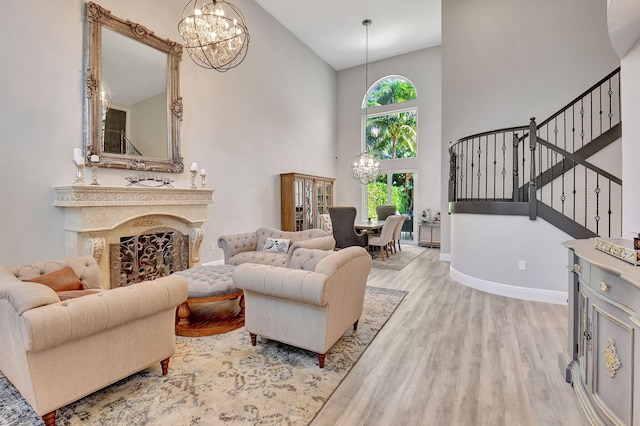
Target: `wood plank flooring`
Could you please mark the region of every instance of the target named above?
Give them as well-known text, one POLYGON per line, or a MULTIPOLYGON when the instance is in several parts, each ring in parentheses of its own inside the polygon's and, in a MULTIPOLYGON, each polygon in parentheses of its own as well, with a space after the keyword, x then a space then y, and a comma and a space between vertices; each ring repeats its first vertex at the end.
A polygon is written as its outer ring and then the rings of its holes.
POLYGON ((372 269, 368 285, 410 291, 406 298, 311 424, 315 426, 338 425, 580 425, 588 424, 578 407, 572 387, 566 383, 558 364, 558 355, 567 342, 567 306, 513 299, 484 293, 459 284, 449 277, 449 262, 439 262, 439 249, 427 249, 420 256, 401 271, 372 269))

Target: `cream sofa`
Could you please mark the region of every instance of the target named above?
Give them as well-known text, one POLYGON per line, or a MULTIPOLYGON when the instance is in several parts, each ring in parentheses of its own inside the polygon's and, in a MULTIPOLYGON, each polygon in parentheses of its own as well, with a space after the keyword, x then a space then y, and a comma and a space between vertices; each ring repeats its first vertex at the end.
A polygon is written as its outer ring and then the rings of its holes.
POLYGON ((169 357, 175 353, 175 339, 174 328, 176 307, 187 299, 188 288, 186 280, 176 275, 71 299, 61 302, 56 292, 42 284, 20 281, 70 266, 88 288, 100 289, 100 271, 92 256, 74 259, 12 267, 0 267, 0 370, 14 385, 38 415, 42 416, 46 425, 55 425, 55 410, 158 362, 162 362, 163 374, 167 373, 169 357))
POLYGON ((250 333, 252 344, 256 344, 257 335, 315 352, 318 356, 320 368, 324 368, 325 354, 352 325, 355 331, 362 312, 366 284, 372 263, 370 254, 362 247, 352 246, 339 251, 326 252, 318 250, 298 249, 293 255, 288 268, 246 263, 235 268, 233 278, 234 284, 245 292, 245 328, 250 333))
POLYGON ((334 237, 319 229, 313 229, 302 231, 284 231, 269 227, 260 227, 254 232, 221 236, 218 240, 218 245, 224 251, 225 264, 238 265, 245 263, 253 263, 287 267, 294 252, 300 248, 327 250, 333 250, 335 243, 334 237), (289 250, 285 253, 268 252, 263 250, 267 238, 290 239, 289 250))

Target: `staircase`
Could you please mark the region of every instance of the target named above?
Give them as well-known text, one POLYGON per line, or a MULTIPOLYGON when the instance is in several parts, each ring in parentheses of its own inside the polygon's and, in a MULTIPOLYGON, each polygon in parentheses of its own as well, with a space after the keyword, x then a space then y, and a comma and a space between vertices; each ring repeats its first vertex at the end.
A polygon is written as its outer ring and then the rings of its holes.
POLYGON ((526 215, 532 220, 540 217, 575 238, 589 238, 594 236, 619 237, 622 231, 622 182, 620 178, 594 164, 594 158, 606 156, 606 148, 621 137, 620 104, 620 70, 619 67, 557 112, 539 124, 532 117, 527 125, 484 132, 463 138, 452 143, 450 149, 449 209, 451 213, 526 215))

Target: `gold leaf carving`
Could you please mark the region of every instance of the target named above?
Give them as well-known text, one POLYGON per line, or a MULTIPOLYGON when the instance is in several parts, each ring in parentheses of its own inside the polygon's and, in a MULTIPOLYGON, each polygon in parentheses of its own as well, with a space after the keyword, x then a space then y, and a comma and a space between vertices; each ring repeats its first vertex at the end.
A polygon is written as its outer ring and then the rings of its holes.
POLYGON ((604 357, 609 375, 613 379, 615 376, 617 371, 621 366, 620 360, 617 351, 613 338, 609 338, 606 346, 603 350, 604 357))
POLYGON ((87 5, 87 19, 89 22, 96 23, 102 22, 106 15, 110 15, 110 11, 90 1, 87 5))
POLYGON ((146 37, 149 35, 153 35, 154 33, 147 28, 137 23, 127 20, 127 24, 128 24, 131 31, 136 38, 141 39, 146 37))

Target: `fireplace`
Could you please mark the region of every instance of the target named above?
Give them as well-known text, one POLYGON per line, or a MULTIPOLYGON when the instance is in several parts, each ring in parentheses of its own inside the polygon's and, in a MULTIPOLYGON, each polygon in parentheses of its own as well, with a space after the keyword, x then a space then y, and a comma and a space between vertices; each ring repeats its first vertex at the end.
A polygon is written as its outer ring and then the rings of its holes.
POLYGON ((184 270, 189 267, 188 257, 189 253, 188 236, 172 229, 155 229, 141 235, 121 237, 119 243, 111 244, 109 250, 110 262, 110 272, 111 288, 120 287, 135 283, 156 279, 178 271, 184 270))
POLYGON ((68 257, 91 255, 97 260, 100 267, 103 288, 112 288, 157 277, 197 265, 200 261, 200 247, 203 236, 202 224, 207 220, 208 204, 212 203, 213 189, 190 189, 80 185, 55 186, 55 205, 65 209, 65 237, 66 253, 68 257))

